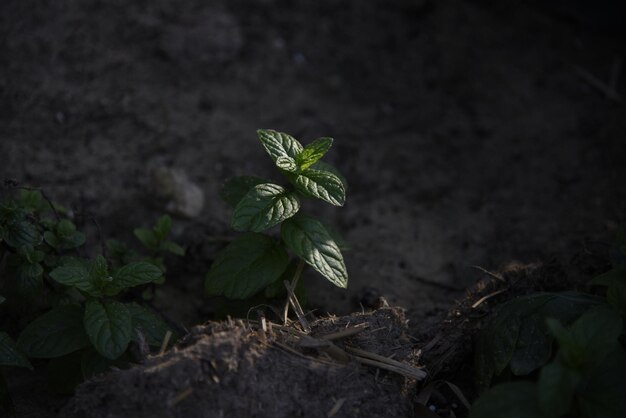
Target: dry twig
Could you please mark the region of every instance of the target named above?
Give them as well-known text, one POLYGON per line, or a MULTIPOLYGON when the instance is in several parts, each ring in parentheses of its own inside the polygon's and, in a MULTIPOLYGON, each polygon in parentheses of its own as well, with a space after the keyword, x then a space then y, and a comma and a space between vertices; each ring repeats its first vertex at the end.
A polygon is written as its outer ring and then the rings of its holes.
POLYGON ((471 267, 480 271, 502 282, 506 283, 506 280, 499 274, 494 273, 489 271, 482 267, 477 265, 476 265, 471 266, 471 267))
POLYGON ((508 288, 505 288, 491 293, 481 298, 472 305, 472 309, 473 307, 474 309, 487 300, 491 298, 509 290, 508 288))
POLYGON ((414 367, 401 362, 360 349, 350 347, 346 347, 347 352, 355 356, 355 359, 361 363, 373 366, 390 371, 401 374, 407 377, 418 380, 422 380, 426 377, 427 373, 420 368, 414 367))
POLYGON ((341 398, 337 400, 334 405, 329 412, 328 411, 327 417, 330 418, 334 417, 339 411, 343 405, 346 399, 345 398, 341 398))
POLYGON ((188 387, 182 391, 173 398, 168 402, 170 406, 174 406, 181 402, 188 397, 193 393, 193 389, 192 387, 188 387))
POLYGON ((167 331, 162 342, 161 349, 160 347, 159 355, 163 355, 169 343, 172 333, 170 330, 167 330, 167 331))
POLYGON ((320 339, 327 340, 333 340, 347 338, 358 334, 368 328, 368 324, 364 323, 365 324, 354 325, 356 326, 346 328, 342 330, 332 333, 319 336, 320 339))

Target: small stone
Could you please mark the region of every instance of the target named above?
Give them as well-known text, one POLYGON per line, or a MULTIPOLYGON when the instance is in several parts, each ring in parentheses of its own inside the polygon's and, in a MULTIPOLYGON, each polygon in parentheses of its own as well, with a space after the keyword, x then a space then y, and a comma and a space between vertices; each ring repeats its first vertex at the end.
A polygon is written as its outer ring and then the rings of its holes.
POLYGON ((189 218, 194 218, 200 214, 204 205, 204 193, 202 189, 190 180, 184 170, 175 168, 170 168, 161 166, 156 168, 152 171, 152 176, 154 191, 156 195, 167 201, 166 207, 166 211, 189 218))

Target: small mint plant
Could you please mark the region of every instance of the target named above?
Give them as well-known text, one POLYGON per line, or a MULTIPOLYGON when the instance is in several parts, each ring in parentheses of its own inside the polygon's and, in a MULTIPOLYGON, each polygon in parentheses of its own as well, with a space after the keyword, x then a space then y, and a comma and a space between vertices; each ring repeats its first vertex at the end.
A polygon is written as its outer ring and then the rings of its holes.
POLYGON ((333 138, 322 137, 305 146, 290 135, 272 130, 257 130, 258 138, 277 168, 290 183, 292 187, 285 187, 257 177, 245 176, 227 180, 220 196, 234 208, 231 223, 232 227, 243 234, 231 243, 217 256, 206 277, 205 288, 209 295, 222 295, 230 299, 247 299, 281 279, 290 262, 289 251, 300 259, 299 273, 305 262, 336 286, 346 289, 348 281, 348 274, 340 248, 327 229, 319 220, 299 212, 302 198, 315 198, 340 207, 344 205, 346 196, 346 182, 336 169, 321 160, 331 147, 333 138), (264 232, 276 226, 280 226, 280 238, 276 239, 264 232))
MULTIPOLYGON (((152 309, 132 299, 129 289, 163 282, 165 270, 161 255, 166 252, 182 255, 184 251, 182 247, 168 240, 171 223, 169 216, 162 216, 152 229, 137 229, 134 233, 146 248, 148 255, 133 252, 123 243, 110 240, 100 254, 92 258, 81 257, 86 238, 64 214, 64 209, 48 201, 39 190, 22 189, 18 197, 0 200, 0 366, 24 367, 31 369, 43 360, 48 362, 48 379, 54 391, 69 392, 83 379, 104 371, 111 365, 121 367, 134 359, 134 347, 144 350, 162 345, 169 327, 152 309)), ((0 405, 6 397, 5 382, 0 370, 0 405)))
POLYGON ((539 418, 566 417, 591 418, 622 418, 626 411, 626 349, 626 231, 626 227, 621 227, 616 238, 614 268, 592 279, 589 284, 605 289, 597 294, 573 292, 531 294, 514 299, 501 306, 497 312, 478 335, 476 354, 477 381, 479 389, 485 391, 472 407, 470 418, 528 417, 539 418))

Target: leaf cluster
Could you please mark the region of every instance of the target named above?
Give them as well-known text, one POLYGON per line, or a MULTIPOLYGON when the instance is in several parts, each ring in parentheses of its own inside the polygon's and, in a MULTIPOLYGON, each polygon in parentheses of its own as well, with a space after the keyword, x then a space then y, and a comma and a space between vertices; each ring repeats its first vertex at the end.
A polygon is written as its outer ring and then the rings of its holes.
MULTIPOLYGON (((81 256, 81 248, 85 243, 85 236, 70 219, 60 216, 66 211, 45 201, 40 191, 22 189, 18 197, 0 201, 0 312, 20 317, 19 324, 28 323, 24 326, 0 320, 0 345, 0 366, 33 368, 31 359, 50 359, 48 370, 61 370, 63 379, 76 383, 113 365, 120 366, 131 359, 130 346, 132 341, 155 347, 160 346, 169 328, 157 314, 147 307, 137 302, 122 302, 120 298, 127 289, 163 281, 165 269, 158 254, 163 251, 181 255, 185 252, 181 247, 167 239, 172 220, 167 216, 162 216, 151 230, 137 229, 134 233, 149 251, 145 256, 129 250, 128 246, 116 241, 109 241, 107 247, 112 256, 108 260, 103 254, 90 259, 81 256), (63 367, 73 362, 78 374, 77 379, 66 379, 68 371, 63 367)), ((57 389, 72 389, 73 385, 60 385, 57 389)))
POLYGON ((279 172, 288 180, 290 187, 282 186, 261 178, 252 176, 237 177, 226 181, 220 195, 226 203, 233 207, 233 214, 230 222, 233 229, 243 233, 217 256, 207 275, 205 289, 209 295, 223 295, 230 299, 246 299, 280 281, 289 265, 289 251, 310 266, 335 285, 343 288, 347 287, 348 275, 340 247, 326 226, 316 219, 300 212, 302 198, 314 198, 336 206, 343 206, 346 198, 346 181, 336 169, 321 160, 332 146, 333 139, 325 137, 316 140, 305 146, 288 134, 271 130, 258 130, 258 138, 279 172), (276 226, 280 226, 280 240, 262 233, 276 226))
POLYGON ((494 378, 505 381, 490 388, 476 401, 471 412, 471 418, 486 418, 507 416, 524 418, 529 417, 623 417, 626 412, 626 353, 624 346, 626 307, 626 266, 624 262, 626 255, 626 235, 621 228, 616 245, 620 255, 614 269, 591 280, 591 285, 607 288, 605 298, 582 293, 539 294, 522 297, 504 304, 479 336, 476 348, 476 369, 479 388, 486 389, 494 378), (518 380, 522 377, 534 377, 536 380, 518 380))

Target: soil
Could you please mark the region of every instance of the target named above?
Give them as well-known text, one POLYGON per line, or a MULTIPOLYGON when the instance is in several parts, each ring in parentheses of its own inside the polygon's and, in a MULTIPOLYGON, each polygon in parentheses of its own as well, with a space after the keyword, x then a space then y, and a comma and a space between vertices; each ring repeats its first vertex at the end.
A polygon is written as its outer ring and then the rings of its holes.
MULTIPOLYGON (((243 322, 224 322, 195 327, 178 348, 164 355, 149 358, 145 365, 126 371, 115 372, 82 385, 76 395, 60 414, 69 418, 124 416, 167 417, 233 417, 244 416, 267 417, 327 417, 335 408, 334 417, 374 417, 407 416, 411 410, 409 385, 405 383, 403 377, 381 370, 376 374, 361 368, 354 362, 342 364, 327 356, 317 357, 301 354, 296 343, 291 349, 288 341, 296 338, 288 331, 297 332, 296 328, 268 329, 268 333, 261 333, 261 327, 254 328, 243 322)), ((395 354, 394 360, 415 363, 415 357, 406 333, 406 322, 400 309, 384 308, 369 314, 355 314, 349 317, 321 319, 312 324, 312 336, 329 334, 328 330, 340 331, 349 326, 367 326, 362 332, 341 342, 383 356, 395 354)))
MULTIPOLYGON (((379 296, 407 309, 408 333, 419 339, 437 325, 469 286, 487 275, 472 265, 495 271, 519 266, 558 265, 564 277, 588 273, 582 260, 605 249, 610 231, 626 218, 626 139, 623 72, 619 64, 625 52, 623 10, 606 2, 593 7, 584 2, 417 0, 365 1, 229 0, 179 2, 168 0, 99 0, 71 1, 4 0, 0 6, 0 177, 44 189, 49 197, 72 209, 76 221, 97 244, 96 217, 104 235, 131 241, 133 227, 147 226, 165 211, 176 215, 174 236, 189 249, 184 261, 171 260, 168 281, 154 298, 158 309, 186 329, 217 316, 219 301, 207 300, 201 292, 203 278, 215 254, 232 234, 228 226, 230 210, 217 196, 223 180, 234 175, 252 174, 274 178, 273 167, 254 137, 256 128, 270 128, 290 133, 306 142, 323 135, 336 138, 328 159, 348 178, 348 198, 344 209, 305 204, 305 210, 327 219, 352 247, 345 255, 351 281, 347 290, 338 290, 311 271, 304 274, 310 310, 343 315, 375 305, 379 296), (168 193, 156 174, 166 169, 184 174, 168 193), (198 211, 197 200, 198 190, 204 193, 204 206, 198 211)), ((253 356, 270 358, 235 326, 227 338, 210 343, 215 351, 237 335, 248 343, 253 356)))

